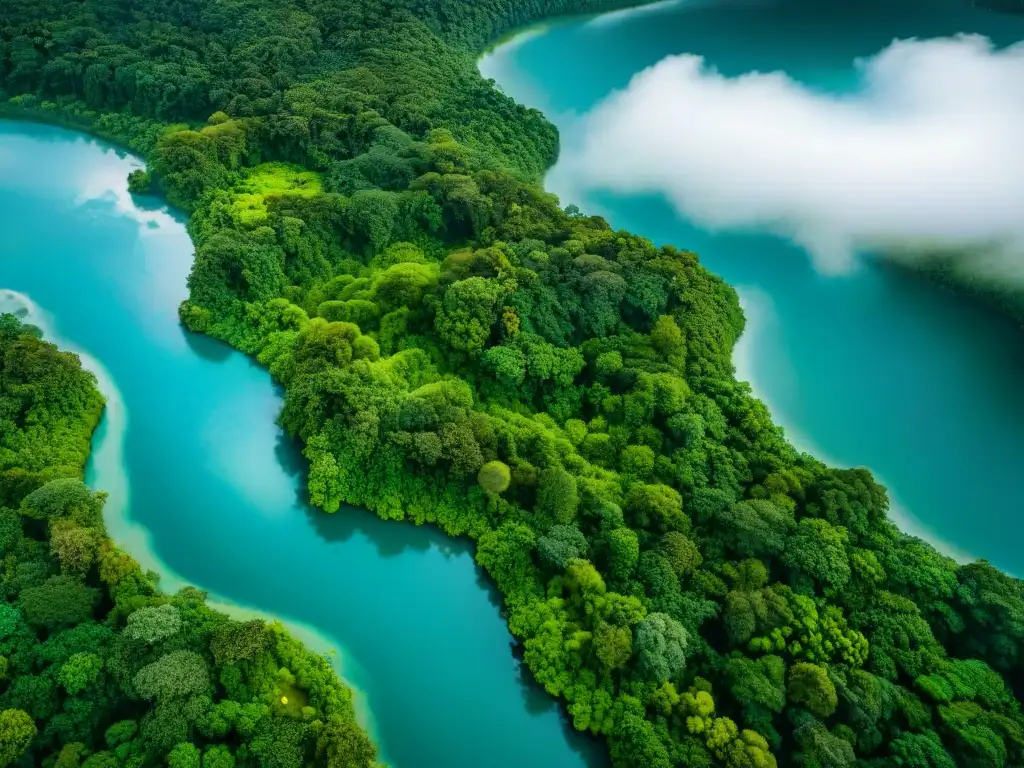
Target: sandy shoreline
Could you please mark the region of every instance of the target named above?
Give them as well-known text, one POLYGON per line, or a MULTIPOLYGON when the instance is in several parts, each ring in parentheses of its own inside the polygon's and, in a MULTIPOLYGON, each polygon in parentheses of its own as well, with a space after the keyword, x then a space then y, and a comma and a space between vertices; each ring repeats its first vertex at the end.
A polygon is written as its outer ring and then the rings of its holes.
MULTIPOLYGON (((831 456, 798 429, 785 422, 757 382, 757 368, 754 351, 776 320, 773 306, 770 298, 756 287, 746 286, 733 286, 739 295, 740 304, 746 319, 745 331, 734 346, 732 358, 736 379, 749 384, 755 397, 767 407, 775 424, 783 429, 787 440, 799 451, 810 455, 830 466, 840 468, 853 468, 860 465, 840 461, 831 456)), ((888 516, 902 532, 921 539, 943 554, 962 564, 972 562, 978 559, 941 538, 925 523, 900 502, 889 483, 872 469, 875 480, 886 488, 890 500, 888 516)))
MULTIPOLYGON (((0 314, 9 313, 41 330, 46 340, 79 357, 83 367, 96 377, 97 385, 106 402, 105 410, 94 434, 84 480, 90 487, 108 493, 104 508, 104 519, 109 537, 116 545, 134 558, 144 571, 153 571, 160 576, 160 588, 169 595, 187 586, 203 587, 185 580, 155 554, 152 533, 141 524, 130 519, 130 483, 125 469, 124 448, 129 420, 124 399, 113 377, 95 357, 60 335, 52 315, 23 293, 0 287, 0 314)), ((235 602, 203 589, 207 594, 207 606, 239 620, 260 619, 281 624, 309 649, 326 657, 344 683, 352 692, 358 721, 382 751, 375 720, 366 692, 353 685, 350 674, 365 675, 351 656, 344 655, 342 645, 310 625, 278 617, 253 607, 235 602)))

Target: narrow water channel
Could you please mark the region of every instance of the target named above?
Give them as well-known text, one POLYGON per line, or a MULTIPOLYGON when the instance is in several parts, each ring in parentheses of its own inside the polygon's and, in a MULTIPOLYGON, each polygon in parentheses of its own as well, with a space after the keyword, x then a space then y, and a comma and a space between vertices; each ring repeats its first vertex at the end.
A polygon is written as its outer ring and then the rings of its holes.
POLYGON ((428 528, 384 522, 364 511, 347 509, 329 517, 310 508, 303 499, 305 462, 274 423, 282 401, 265 370, 222 344, 184 331, 176 318, 194 251, 182 223, 153 200, 153 208, 137 205, 126 192, 126 175, 139 162, 81 135, 48 127, 0 121, 0 307, 26 309, 57 340, 102 366, 101 383, 111 403, 96 436, 87 481, 111 493, 107 513, 112 536, 144 564, 161 572, 169 589, 190 582, 233 604, 299 624, 303 637, 339 650, 342 674, 356 689, 384 758, 395 768, 493 768, 603 766, 603 747, 567 727, 554 701, 527 679, 510 651, 512 640, 499 613, 498 598, 474 564, 469 546, 428 528))

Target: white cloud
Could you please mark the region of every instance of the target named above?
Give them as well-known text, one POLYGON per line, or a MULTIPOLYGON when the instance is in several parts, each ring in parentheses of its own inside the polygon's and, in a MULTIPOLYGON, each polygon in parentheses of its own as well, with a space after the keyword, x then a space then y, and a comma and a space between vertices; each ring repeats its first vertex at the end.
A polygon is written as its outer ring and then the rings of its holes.
POLYGON ((82 135, 46 126, 38 126, 33 132, 19 133, 16 123, 10 132, 0 132, 0 188, 7 178, 16 180, 13 186, 21 194, 27 193, 57 199, 66 199, 69 189, 76 190, 74 201, 77 206, 97 202, 108 203, 116 214, 138 222, 143 237, 160 228, 175 225, 175 220, 164 204, 153 198, 154 208, 140 207, 137 200, 128 192, 127 177, 132 170, 143 167, 138 159, 82 135), (47 162, 41 164, 35 173, 27 173, 28 164, 24 158, 45 152, 47 162), (54 178, 59 175, 59 184, 54 178))
POLYGON ((835 272, 849 268, 858 249, 886 249, 906 253, 955 252, 973 268, 1024 283, 1024 44, 996 52, 984 37, 964 36, 924 41, 897 41, 871 59, 856 62, 862 79, 858 90, 840 95, 813 90, 780 73, 751 73, 734 79, 721 76, 696 55, 672 56, 636 76, 625 90, 613 94, 571 126, 566 154, 548 182, 562 193, 601 189, 628 193, 661 192, 687 217, 711 229, 766 228, 791 236, 809 251, 820 270, 835 272))

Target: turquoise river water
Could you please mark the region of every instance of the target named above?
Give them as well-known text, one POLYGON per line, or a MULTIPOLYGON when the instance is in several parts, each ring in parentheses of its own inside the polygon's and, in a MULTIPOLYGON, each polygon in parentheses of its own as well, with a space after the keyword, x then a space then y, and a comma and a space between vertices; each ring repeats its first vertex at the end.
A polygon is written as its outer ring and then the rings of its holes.
POLYGON ((140 163, 82 135, 53 128, 0 121, 0 310, 24 312, 65 348, 75 349, 98 373, 109 404, 87 472, 90 485, 111 492, 106 514, 111 535, 173 589, 187 582, 210 591, 215 599, 286 620, 315 645, 339 649, 340 672, 359 692, 359 703, 385 758, 394 768, 565 767, 603 764, 601 746, 565 725, 554 701, 524 676, 511 652, 512 639, 501 616, 497 597, 475 565, 470 548, 433 529, 384 522, 362 510, 346 510, 328 517, 303 503, 304 461, 274 422, 282 402, 266 371, 222 344, 184 331, 176 318, 193 252, 183 224, 161 208, 138 207, 127 194, 126 174, 140 163))
MULTIPOLYGON (((474 566, 469 548, 432 530, 381 521, 355 509, 331 517, 313 512, 302 500, 303 462, 274 423, 281 401, 266 372, 221 344, 183 332, 175 317, 193 252, 182 224, 164 209, 137 204, 126 193, 125 176, 138 162, 80 135, 46 127, 0 122, 0 310, 21 310, 63 345, 78 350, 98 373, 109 403, 88 470, 90 483, 111 492, 108 515, 112 535, 172 587, 193 582, 224 603, 282 618, 317 645, 338 649, 341 672, 359 690, 359 703, 386 759, 398 768, 566 768, 603 763, 598 745, 566 729, 556 706, 519 671, 495 596, 474 566)), ((895 490, 904 524, 957 552, 986 557, 1013 572, 1024 573, 1016 474, 1024 454, 1024 407, 1015 394, 1022 375, 1021 330, 997 314, 924 283, 870 264, 853 275, 823 278, 789 242, 764 235, 712 235, 682 219, 660 199, 603 195, 586 199, 622 226, 699 251, 708 265, 740 288, 751 322, 737 355, 740 369, 798 441, 836 463, 870 466, 895 490)), ((703 53, 726 74, 779 68, 820 88, 846 87, 854 57, 873 53, 897 36, 983 31, 1005 44, 1024 37, 1024 22, 953 6, 869 0, 845 11, 835 4, 667 4, 645 11, 559 24, 500 48, 482 62, 482 70, 518 98, 543 109, 564 126, 643 68, 674 52, 703 53)))

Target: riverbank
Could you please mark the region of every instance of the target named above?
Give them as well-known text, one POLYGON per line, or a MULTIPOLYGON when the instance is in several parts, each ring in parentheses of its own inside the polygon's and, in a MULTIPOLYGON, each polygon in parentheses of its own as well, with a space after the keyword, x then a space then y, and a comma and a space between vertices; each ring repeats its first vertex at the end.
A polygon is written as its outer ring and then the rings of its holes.
POLYGON ((577 11, 548 15, 541 19, 505 31, 490 40, 480 47, 477 53, 477 63, 497 48, 520 44, 531 37, 542 34, 545 30, 563 23, 584 21, 588 20, 611 24, 622 18, 638 12, 653 11, 676 5, 687 0, 601 0, 602 4, 608 6, 607 10, 577 11))
POLYGON ((355 708, 359 724, 375 742, 377 738, 375 721, 365 692, 353 687, 348 677, 353 671, 353 660, 344 656, 342 644, 335 638, 330 638, 312 626, 269 614, 255 607, 238 604, 187 580, 177 573, 155 553, 151 531, 130 516, 130 483, 125 467, 124 445, 128 429, 128 412, 124 399, 113 377, 97 358, 60 334, 53 316, 24 294, 0 287, 0 314, 12 314, 20 320, 41 329, 44 339, 79 357, 83 368, 95 375, 98 388, 106 403, 102 418, 94 434, 85 474, 86 483, 95 490, 105 493, 104 518, 109 538, 140 565, 143 571, 158 574, 160 588, 169 595, 187 587, 197 587, 208 595, 206 602, 209 607, 240 621, 258 619, 281 626, 304 645, 329 661, 339 676, 353 692, 355 708))
POLYGON ((305 648, 280 622, 267 623, 250 614, 229 616, 206 603, 206 594, 184 584, 172 594, 160 589, 157 572, 147 571, 109 536, 107 515, 127 505, 127 484, 116 484, 112 493, 90 490, 79 478, 96 453, 118 461, 126 419, 124 403, 109 371, 81 349, 60 349, 46 336, 58 337, 52 317, 25 293, 0 288, 0 409, 6 414, 1 451, 5 557, 10 572, 4 578, 8 627, 4 653, 13 658, 1 696, 6 722, 18 718, 18 736, 8 731, 6 761, 37 765, 53 759, 94 762, 115 758, 106 747, 137 762, 222 761, 250 755, 306 764, 317 754, 329 754, 360 768, 384 768, 358 721, 350 689, 342 684, 328 659, 305 648), (232 727, 208 728, 209 717, 245 710, 249 725, 244 733, 231 734, 232 727), (159 686, 168 673, 178 681, 172 695, 159 686), (272 735, 283 730, 299 735, 283 745, 272 735), (33 692, 27 696, 21 691, 28 680, 33 692))
MULTIPOLYGON (((844 463, 832 457, 797 427, 781 418, 778 408, 773 406, 764 386, 758 384, 758 371, 754 359, 754 349, 761 344, 769 329, 778 322, 770 298, 755 287, 736 286, 746 321, 745 329, 733 349, 733 361, 736 379, 748 383, 754 396, 763 403, 772 415, 773 422, 785 431, 786 438, 797 450, 812 456, 830 466, 851 469, 858 466, 844 463)), ((920 539, 962 565, 976 561, 977 557, 961 549, 954 543, 943 538, 924 521, 914 516, 905 504, 896 497, 885 478, 872 471, 877 481, 887 489, 889 500, 888 517, 906 534, 920 539)))
POLYGON ((356 508, 331 517, 308 507, 305 483, 308 463, 276 424, 283 400, 265 368, 219 342, 182 329, 177 309, 186 292, 193 247, 181 220, 127 194, 125 178, 139 160, 84 136, 34 125, 2 123, 0 161, 7 239, 0 284, 12 285, 55 310, 58 331, 105 363, 130 415, 124 454, 131 485, 129 522, 144 528, 155 559, 149 563, 237 607, 242 616, 249 605, 292 626, 313 628, 321 642, 342 649, 333 661, 367 705, 383 756, 393 765, 419 765, 424 760, 456 766, 478 766, 481 754, 496 744, 515 766, 525 762, 544 767, 603 764, 600 745, 578 737, 508 649, 513 641, 499 612, 500 598, 475 565, 470 547, 429 528, 389 523, 356 508), (410 626, 415 626, 416 644, 409 646, 410 626), (448 728, 453 717, 463 726, 448 728))

